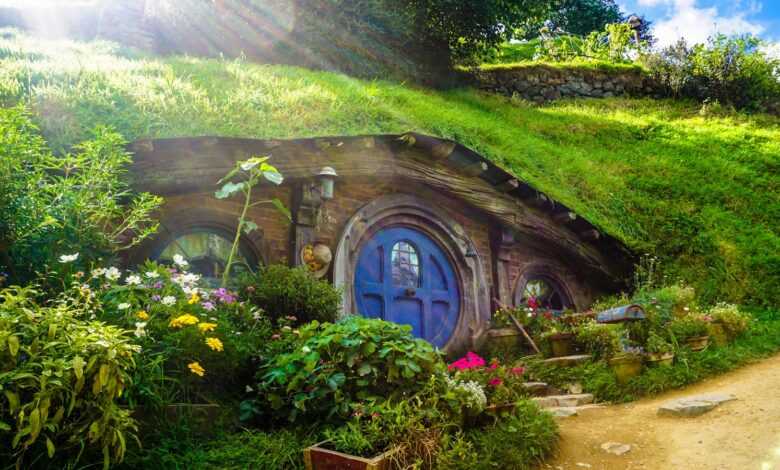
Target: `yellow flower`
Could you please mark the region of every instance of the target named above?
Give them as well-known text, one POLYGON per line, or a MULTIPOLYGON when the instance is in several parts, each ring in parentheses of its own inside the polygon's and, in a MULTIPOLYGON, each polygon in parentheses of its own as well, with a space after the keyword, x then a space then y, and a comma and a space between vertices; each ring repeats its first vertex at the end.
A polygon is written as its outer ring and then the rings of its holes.
POLYGON ((184 326, 197 324, 199 322, 198 318, 193 315, 189 314, 183 314, 173 319, 169 322, 169 326, 175 328, 180 328, 184 326))
POLYGON ((147 312, 143 310, 140 310, 140 311, 136 313, 136 317, 141 320, 148 320, 149 318, 149 316, 147 312))
POLYGON ((203 377, 205 373, 205 369, 197 362, 193 362, 189 364, 188 365, 188 369, 189 368, 191 372, 201 377, 203 377))
POLYGON ((223 343, 218 338, 210 337, 206 338, 205 342, 212 350, 220 352, 223 351, 223 343))
POLYGON ((189 304, 194 304, 200 301, 200 298, 197 293, 193 293, 189 300, 188 301, 189 304))
POLYGON ((204 333, 212 331, 217 327, 217 323, 213 323, 203 322, 198 325, 198 327, 201 333, 204 333))

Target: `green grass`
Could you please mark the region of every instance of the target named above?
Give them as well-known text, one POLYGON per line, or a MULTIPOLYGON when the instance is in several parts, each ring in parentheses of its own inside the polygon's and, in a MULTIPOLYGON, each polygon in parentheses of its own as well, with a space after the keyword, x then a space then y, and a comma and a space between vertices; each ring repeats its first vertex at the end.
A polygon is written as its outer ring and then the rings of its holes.
POLYGON ((705 300, 726 299, 736 303, 780 305, 780 204, 778 171, 780 164, 780 119, 762 115, 749 116, 729 113, 701 115, 695 103, 641 99, 570 100, 540 107, 467 89, 436 91, 388 81, 362 81, 338 74, 285 66, 256 65, 244 62, 177 57, 160 58, 139 56, 105 43, 48 42, 7 33, 0 40, 0 103, 29 102, 49 143, 58 152, 87 137, 94 125, 115 125, 127 138, 209 135, 282 138, 416 131, 460 141, 571 208, 639 253, 654 253, 661 257, 668 274, 692 283, 705 300))

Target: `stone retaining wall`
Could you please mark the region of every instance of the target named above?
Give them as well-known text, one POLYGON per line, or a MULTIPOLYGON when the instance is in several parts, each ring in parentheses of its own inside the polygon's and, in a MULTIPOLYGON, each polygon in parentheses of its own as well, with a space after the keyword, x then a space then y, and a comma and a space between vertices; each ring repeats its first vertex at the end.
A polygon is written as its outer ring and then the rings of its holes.
POLYGON ((651 78, 639 69, 598 70, 574 67, 568 68, 560 68, 542 65, 531 65, 512 68, 479 69, 472 72, 473 84, 480 89, 509 96, 517 96, 540 103, 565 97, 589 97, 600 98, 625 95, 636 96, 657 95, 657 88, 651 78))

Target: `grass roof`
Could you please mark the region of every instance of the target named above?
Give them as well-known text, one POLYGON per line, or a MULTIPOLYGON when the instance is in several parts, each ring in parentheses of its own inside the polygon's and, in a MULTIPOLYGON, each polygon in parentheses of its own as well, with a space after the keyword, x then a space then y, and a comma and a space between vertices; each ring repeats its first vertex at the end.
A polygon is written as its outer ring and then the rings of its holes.
POLYGON ((7 105, 22 101, 30 105, 51 147, 60 151, 87 137, 96 125, 113 125, 129 139, 202 135, 283 138, 415 131, 452 139, 470 147, 565 204, 635 250, 660 256, 668 275, 694 284, 707 300, 726 300, 768 305, 780 305, 780 167, 780 120, 769 116, 711 112, 704 115, 695 103, 641 99, 566 100, 541 107, 468 89, 437 91, 394 82, 357 80, 344 75, 286 66, 253 64, 242 61, 137 55, 111 44, 41 40, 6 31, 0 40, 0 100, 7 105))

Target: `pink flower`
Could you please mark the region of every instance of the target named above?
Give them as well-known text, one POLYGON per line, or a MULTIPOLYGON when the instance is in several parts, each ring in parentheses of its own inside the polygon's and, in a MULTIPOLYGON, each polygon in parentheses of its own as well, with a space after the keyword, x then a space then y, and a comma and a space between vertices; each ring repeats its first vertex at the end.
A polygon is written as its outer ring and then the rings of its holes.
POLYGON ((528 298, 527 303, 528 307, 532 308, 530 309, 535 309, 539 307, 539 305, 535 297, 534 298, 533 296, 528 298))
POLYGON ((215 310, 216 307, 215 306, 212 302, 208 301, 202 303, 202 307, 207 311, 211 311, 215 310))
POLYGON ((511 369, 511 373, 515 375, 522 375, 524 372, 524 368, 522 367, 514 367, 511 369))
POLYGON ((498 368, 498 363, 499 362, 495 361, 490 363, 492 364, 489 367, 490 370, 494 370, 498 368))
POLYGON ((501 385, 503 382, 504 381, 500 378, 497 377, 492 379, 488 382, 491 386, 495 387, 501 385))
POLYGON ((460 370, 466 370, 476 368, 484 367, 486 363, 485 360, 478 355, 472 352, 468 352, 464 357, 457 360, 449 365, 447 369, 451 370, 455 369, 460 370))
POLYGON ((273 334, 271 337, 272 340, 277 340, 281 338, 281 335, 279 334, 273 334))

